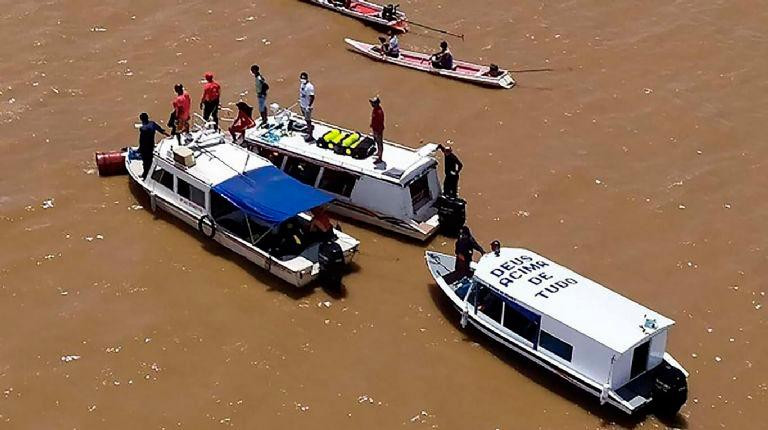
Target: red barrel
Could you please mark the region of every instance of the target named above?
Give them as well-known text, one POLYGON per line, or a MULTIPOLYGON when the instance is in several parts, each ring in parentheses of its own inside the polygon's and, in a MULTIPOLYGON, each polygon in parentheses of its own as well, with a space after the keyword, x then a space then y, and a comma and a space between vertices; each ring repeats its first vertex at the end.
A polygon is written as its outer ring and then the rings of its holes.
POLYGON ((126 174, 128 173, 125 164, 125 153, 122 151, 110 151, 108 152, 95 152, 95 158, 99 175, 102 176, 108 176, 126 174))

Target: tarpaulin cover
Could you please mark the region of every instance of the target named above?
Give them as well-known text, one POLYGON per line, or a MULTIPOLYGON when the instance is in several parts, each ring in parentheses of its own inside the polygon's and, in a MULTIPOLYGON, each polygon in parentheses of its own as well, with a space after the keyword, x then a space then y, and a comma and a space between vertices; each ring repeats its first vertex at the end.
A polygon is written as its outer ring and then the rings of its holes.
POLYGON ((330 202, 334 199, 329 194, 306 185, 291 177, 273 166, 267 166, 240 174, 218 184, 213 189, 249 215, 270 225, 278 224, 300 213, 330 202))

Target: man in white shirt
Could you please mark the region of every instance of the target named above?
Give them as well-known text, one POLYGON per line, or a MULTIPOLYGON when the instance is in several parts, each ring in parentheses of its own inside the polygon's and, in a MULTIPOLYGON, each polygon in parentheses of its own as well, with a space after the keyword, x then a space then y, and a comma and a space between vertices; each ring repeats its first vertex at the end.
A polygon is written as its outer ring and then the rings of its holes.
POLYGON ((307 124, 307 134, 305 139, 308 143, 314 140, 312 134, 313 130, 312 121, 312 115, 315 98, 315 89, 313 84, 309 80, 307 72, 301 72, 300 76, 299 99, 299 103, 302 114, 307 124))

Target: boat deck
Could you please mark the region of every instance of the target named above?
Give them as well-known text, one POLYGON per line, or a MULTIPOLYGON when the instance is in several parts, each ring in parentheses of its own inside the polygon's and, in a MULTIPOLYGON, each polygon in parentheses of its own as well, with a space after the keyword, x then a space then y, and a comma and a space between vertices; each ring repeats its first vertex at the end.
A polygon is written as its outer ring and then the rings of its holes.
POLYGON ((615 391, 616 393, 623 401, 628 402, 633 409, 637 408, 650 401, 652 397, 652 393, 655 376, 656 375, 655 368, 644 373, 619 389, 615 391))
MULTIPOLYGON (((437 149, 437 145, 433 143, 427 144, 417 150, 387 141, 384 142, 383 164, 375 164, 376 156, 371 156, 365 159, 356 159, 350 156, 335 153, 331 150, 319 147, 313 142, 309 143, 304 140, 304 134, 299 132, 290 132, 286 135, 280 130, 275 129, 276 122, 273 116, 269 118, 270 129, 254 128, 246 130, 246 141, 254 141, 267 146, 306 157, 319 162, 387 181, 404 185, 424 168, 437 163, 432 155, 437 149)), ((317 139, 332 129, 338 129, 348 133, 352 130, 318 121, 313 121, 314 130, 312 135, 317 139)), ((292 113, 292 119, 303 121, 300 116, 292 113)), ((368 134, 358 130, 362 137, 368 134)))

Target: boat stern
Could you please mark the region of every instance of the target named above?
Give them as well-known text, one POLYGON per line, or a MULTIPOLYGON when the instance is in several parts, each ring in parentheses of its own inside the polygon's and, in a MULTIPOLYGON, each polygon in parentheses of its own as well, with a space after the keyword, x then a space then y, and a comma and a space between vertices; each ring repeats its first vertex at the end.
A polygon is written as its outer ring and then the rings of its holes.
POLYGON ((510 72, 507 71, 500 79, 499 81, 499 85, 504 88, 509 89, 515 86, 516 82, 512 76, 510 72))

